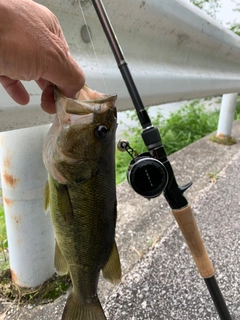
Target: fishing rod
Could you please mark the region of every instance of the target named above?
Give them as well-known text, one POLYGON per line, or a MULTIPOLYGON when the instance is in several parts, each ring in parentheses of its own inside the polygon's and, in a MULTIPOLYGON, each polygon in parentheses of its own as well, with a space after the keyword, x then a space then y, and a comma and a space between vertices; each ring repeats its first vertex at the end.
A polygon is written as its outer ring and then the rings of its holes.
POLYGON ((93 5, 97 14, 110 46, 131 98, 137 113, 138 118, 143 129, 142 134, 142 138, 148 150, 148 151, 137 156, 126 140, 120 140, 117 148, 121 151, 127 151, 132 158, 127 174, 128 181, 132 188, 139 194, 148 199, 154 198, 158 196, 162 193, 167 201, 182 232, 200 274, 203 277, 215 306, 221 320, 232 320, 231 316, 214 275, 215 273, 213 266, 210 260, 191 208, 183 194, 193 183, 189 183, 183 186, 178 185, 171 165, 167 157, 160 135, 159 130, 153 126, 141 99, 114 31, 107 13, 101 0, 92 0, 93 5))

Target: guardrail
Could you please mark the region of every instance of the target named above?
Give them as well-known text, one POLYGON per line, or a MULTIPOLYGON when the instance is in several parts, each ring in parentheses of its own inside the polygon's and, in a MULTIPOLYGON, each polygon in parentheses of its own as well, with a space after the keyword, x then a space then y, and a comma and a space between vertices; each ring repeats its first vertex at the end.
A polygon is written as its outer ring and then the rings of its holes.
MULTIPOLYGON (((153 0, 149 1, 137 0, 122 0, 120 5, 118 0, 108 0, 104 2, 110 18, 145 106, 235 92, 239 92, 240 74, 240 38, 219 24, 192 5, 179 0, 153 0)), ((42 142, 52 118, 40 109, 40 91, 33 82, 26 82, 26 86, 32 97, 28 106, 17 106, 0 87, 0 140, 1 174, 10 253, 10 264, 13 280, 21 286, 36 286, 48 278, 53 272, 52 264, 54 243, 50 219, 44 216, 42 200, 44 183, 47 177, 42 161, 42 142)), ((106 91, 118 94, 118 110, 132 109, 132 104, 112 54, 90 1, 81 1, 85 17, 83 17, 77 0, 68 1, 44 0, 39 2, 45 5, 56 14, 61 24, 72 54, 84 70, 89 86, 99 91, 106 91), (92 45, 86 32, 86 20, 97 55, 97 63, 92 45)))

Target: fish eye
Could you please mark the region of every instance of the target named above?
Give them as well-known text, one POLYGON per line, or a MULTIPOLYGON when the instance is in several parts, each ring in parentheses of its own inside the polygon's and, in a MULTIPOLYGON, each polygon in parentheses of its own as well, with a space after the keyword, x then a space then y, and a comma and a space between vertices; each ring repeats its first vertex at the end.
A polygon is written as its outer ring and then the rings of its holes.
POLYGON ((98 139, 103 139, 107 136, 108 130, 105 126, 101 125, 99 125, 99 126, 95 128, 94 133, 95 137, 98 139))

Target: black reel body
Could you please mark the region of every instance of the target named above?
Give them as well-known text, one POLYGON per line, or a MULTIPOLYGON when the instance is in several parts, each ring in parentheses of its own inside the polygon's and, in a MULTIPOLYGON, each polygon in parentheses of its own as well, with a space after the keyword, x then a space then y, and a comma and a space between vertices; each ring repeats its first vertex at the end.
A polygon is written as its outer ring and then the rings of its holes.
POLYGON ((167 185, 168 181, 168 173, 164 165, 158 160, 154 158, 147 152, 139 155, 133 158, 130 163, 127 173, 127 179, 132 188, 139 194, 144 197, 149 198, 154 198, 158 196, 163 192, 167 185))

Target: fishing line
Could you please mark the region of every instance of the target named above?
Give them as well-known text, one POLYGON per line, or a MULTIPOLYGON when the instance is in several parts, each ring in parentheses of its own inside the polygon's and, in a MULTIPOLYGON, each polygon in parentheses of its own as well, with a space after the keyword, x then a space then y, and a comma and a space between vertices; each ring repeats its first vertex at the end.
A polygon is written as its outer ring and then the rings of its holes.
POLYGON ((81 0, 78 0, 79 7, 81 11, 85 25, 86 25, 86 29, 88 34, 94 54, 95 58, 97 63, 98 69, 101 75, 101 78, 103 82, 105 90, 105 91, 108 95, 108 91, 107 87, 103 74, 99 61, 95 47, 93 41, 88 25, 86 17, 84 13, 84 12, 83 8, 81 4, 81 0))

